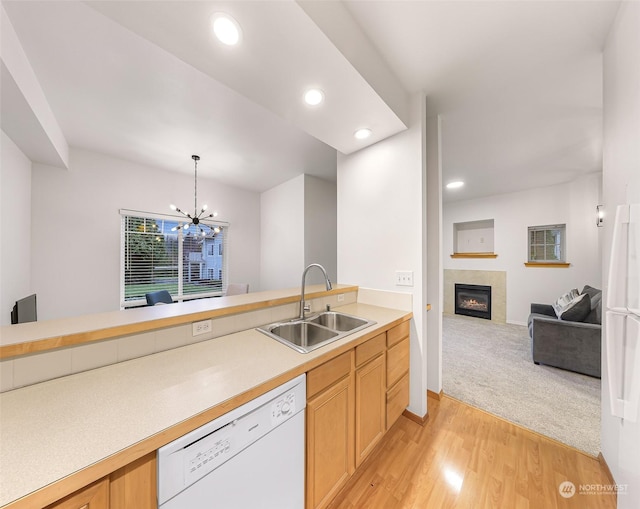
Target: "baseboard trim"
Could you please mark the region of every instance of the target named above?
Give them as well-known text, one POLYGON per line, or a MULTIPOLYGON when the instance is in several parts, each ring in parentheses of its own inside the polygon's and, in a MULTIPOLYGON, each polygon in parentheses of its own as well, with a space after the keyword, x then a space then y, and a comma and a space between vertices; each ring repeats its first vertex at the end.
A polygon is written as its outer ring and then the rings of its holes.
POLYGON ((402 414, 405 417, 413 422, 414 422, 422 426, 424 426, 428 420, 429 416, 428 411, 427 414, 426 413, 424 417, 421 417, 416 414, 415 414, 407 409, 405 409, 402 414))
POLYGON ((427 397, 431 397, 439 401, 442 397, 443 396, 443 392, 442 390, 438 393, 434 392, 430 390, 427 390, 427 397))
POLYGON ((615 480, 611 471, 602 453, 600 451, 597 458, 603 469, 604 469, 609 481, 611 485, 616 484, 615 480))

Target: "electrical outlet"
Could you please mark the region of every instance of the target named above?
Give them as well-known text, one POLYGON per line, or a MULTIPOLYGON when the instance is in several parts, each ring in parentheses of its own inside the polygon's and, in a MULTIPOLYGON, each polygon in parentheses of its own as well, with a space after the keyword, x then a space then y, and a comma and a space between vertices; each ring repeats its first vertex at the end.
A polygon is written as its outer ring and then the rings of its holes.
POLYGON ((344 294, 339 294, 337 297, 337 302, 344 302, 344 294))
POLYGON ((205 320, 197 322, 192 322, 192 335, 195 336, 204 334, 212 332, 212 321, 210 318, 209 320, 205 320))
POLYGON ((395 276, 395 284, 398 286, 413 286, 413 271, 396 271, 395 276))

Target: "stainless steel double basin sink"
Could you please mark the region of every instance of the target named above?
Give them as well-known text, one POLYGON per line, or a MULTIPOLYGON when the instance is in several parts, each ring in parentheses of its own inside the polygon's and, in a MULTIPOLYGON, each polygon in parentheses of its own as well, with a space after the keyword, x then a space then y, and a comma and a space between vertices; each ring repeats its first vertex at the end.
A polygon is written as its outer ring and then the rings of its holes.
POLYGON ((306 353, 375 324, 377 322, 333 311, 327 311, 316 315, 312 315, 304 320, 300 319, 270 324, 257 328, 257 330, 278 341, 302 353, 306 353))

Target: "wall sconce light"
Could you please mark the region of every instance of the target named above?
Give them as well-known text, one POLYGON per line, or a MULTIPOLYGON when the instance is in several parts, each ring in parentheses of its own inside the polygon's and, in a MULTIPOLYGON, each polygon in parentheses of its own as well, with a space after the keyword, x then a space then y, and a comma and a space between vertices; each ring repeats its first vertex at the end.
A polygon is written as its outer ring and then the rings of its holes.
POLYGON ((597 215, 596 226, 598 227, 602 227, 603 225, 604 214, 603 205, 597 205, 596 209, 597 211, 597 215))

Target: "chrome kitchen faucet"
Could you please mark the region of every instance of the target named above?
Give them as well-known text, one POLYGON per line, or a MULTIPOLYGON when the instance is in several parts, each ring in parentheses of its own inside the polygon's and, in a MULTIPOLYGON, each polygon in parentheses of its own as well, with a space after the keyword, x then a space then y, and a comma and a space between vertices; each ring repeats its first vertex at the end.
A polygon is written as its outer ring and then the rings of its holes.
POLYGON ((328 291, 332 289, 332 285, 330 280, 325 269, 321 264, 314 263, 307 266, 303 272, 302 277, 301 289, 300 308, 300 314, 299 318, 302 320, 305 320, 305 312, 310 311, 310 305, 305 304, 304 298, 305 290, 305 281, 307 273, 312 267, 316 267, 321 270, 325 278, 326 290, 328 291))

